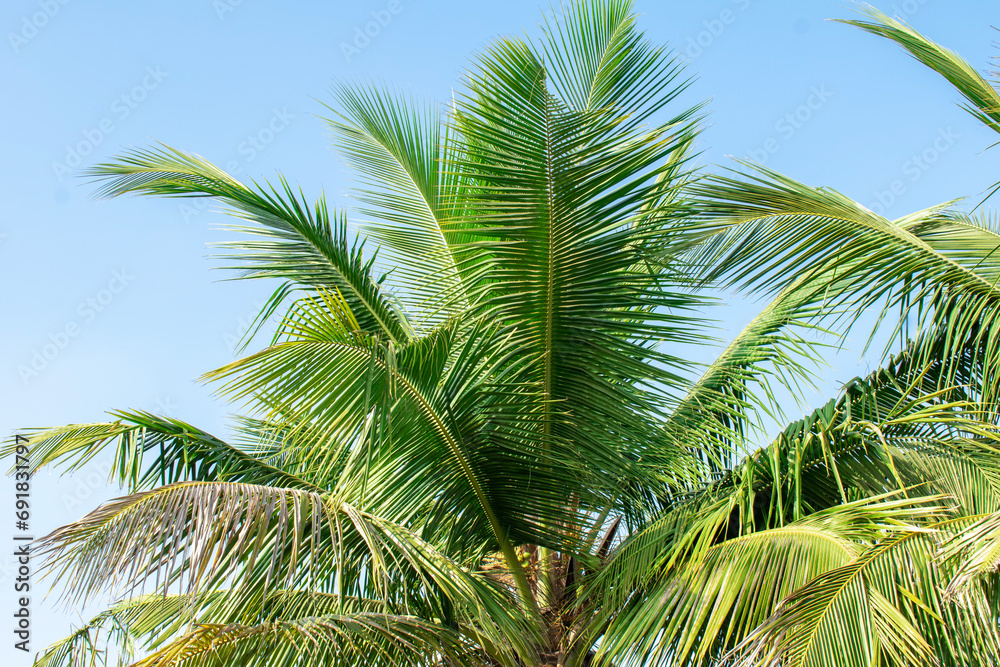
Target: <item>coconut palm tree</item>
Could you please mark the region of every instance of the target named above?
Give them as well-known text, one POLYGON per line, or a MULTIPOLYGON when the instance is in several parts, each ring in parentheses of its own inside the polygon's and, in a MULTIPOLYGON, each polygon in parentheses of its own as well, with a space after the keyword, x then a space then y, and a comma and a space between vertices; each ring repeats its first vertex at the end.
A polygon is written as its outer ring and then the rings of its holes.
POLYGON ((133 411, 115 412, 112 421, 27 432, 33 466, 58 465, 69 471, 110 452, 115 479, 128 493, 41 540, 48 567, 74 602, 112 593, 121 600, 41 656, 36 664, 57 667, 120 656, 141 665, 481 665, 918 664, 942 655, 970 664, 997 652, 995 554, 1000 478, 997 468, 998 240, 989 226, 946 206, 887 221, 834 191, 811 188, 766 170, 731 176, 700 176, 690 164, 700 108, 673 109, 686 85, 679 62, 641 35, 627 0, 583 0, 543 23, 540 42, 499 39, 476 60, 454 100, 443 109, 378 86, 338 87, 328 121, 338 146, 362 179, 356 196, 366 240, 350 235, 347 217, 280 180, 275 184, 238 181, 198 156, 165 147, 134 151, 93 169, 105 196, 211 197, 237 219, 225 256, 239 277, 278 279, 259 322, 283 313, 270 345, 205 376, 244 411, 227 442, 179 420, 133 411), (810 381, 823 352, 817 335, 835 341, 872 311, 903 341, 881 369, 849 384, 829 403, 758 444, 767 415, 779 415, 779 391, 810 381), (710 343, 703 314, 720 285, 772 296, 770 302, 706 369, 687 361, 685 346, 710 343))

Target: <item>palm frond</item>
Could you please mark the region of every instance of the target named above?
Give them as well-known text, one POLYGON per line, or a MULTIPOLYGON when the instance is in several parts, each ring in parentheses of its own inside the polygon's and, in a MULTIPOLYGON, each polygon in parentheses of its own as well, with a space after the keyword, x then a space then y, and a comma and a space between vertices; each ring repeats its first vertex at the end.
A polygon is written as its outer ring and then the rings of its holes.
POLYGON ((908 531, 880 542, 850 563, 820 575, 785 600, 778 612, 753 632, 731 655, 731 664, 743 667, 762 664, 863 666, 884 664, 897 665, 930 665, 935 663, 934 650, 908 618, 898 609, 896 601, 901 596, 900 588, 917 589, 909 580, 912 574, 899 566, 898 553, 912 547, 920 550, 922 531, 908 531))
POLYGON ((539 59, 544 62, 553 89, 568 106, 580 112, 608 109, 629 117, 623 129, 631 129, 648 121, 687 88, 691 79, 679 80, 683 70, 679 57, 669 55, 665 48, 652 46, 636 27, 636 17, 631 0, 615 0, 611 2, 579 2, 563 8, 563 16, 546 17, 542 25, 544 37, 538 48, 539 59))
POLYGON ((41 540, 40 551, 58 581, 68 581, 67 596, 84 600, 103 590, 132 593, 150 585, 165 592, 175 590, 196 600, 223 590, 227 592, 225 604, 251 616, 273 605, 274 590, 330 591, 346 601, 351 596, 374 599, 385 605, 412 606, 425 618, 458 618, 498 646, 509 645, 503 637, 531 637, 531 627, 505 591, 486 577, 469 572, 407 528, 365 512, 335 497, 300 491, 242 484, 186 482, 168 485, 111 501, 74 523, 57 530, 41 540))
POLYGON ((855 562, 869 545, 889 534, 908 534, 911 523, 941 515, 940 496, 917 499, 868 499, 823 510, 781 527, 751 533, 710 546, 704 551, 690 551, 674 561, 669 553, 663 555, 644 594, 612 621, 599 653, 620 665, 705 664, 720 659, 728 647, 751 634, 772 616, 779 603, 822 574, 855 562))
POLYGON ((432 667, 441 663, 472 666, 481 664, 486 656, 483 650, 460 632, 414 617, 363 612, 357 613, 286 619, 250 626, 235 624, 200 624, 197 628, 137 663, 134 667, 213 666, 221 663, 251 666, 300 665, 304 659, 311 663, 334 667, 363 664, 386 666, 403 665, 418 667, 432 667))
POLYGON ((464 224, 459 214, 463 177, 455 165, 455 141, 449 137, 437 108, 429 104, 419 104, 396 93, 371 86, 341 85, 334 92, 338 105, 334 118, 327 119, 337 146, 362 179, 355 194, 362 206, 359 213, 372 219, 363 228, 389 252, 383 259, 391 261, 388 281, 397 286, 400 298, 414 300, 424 316, 432 321, 437 317, 453 314, 452 303, 462 305, 467 297, 463 281, 474 279, 461 271, 461 244, 469 240, 462 233, 464 224))
MULTIPOLYGON (((701 251, 705 263, 715 267, 711 276, 748 288, 767 284, 769 290, 780 290, 799 280, 826 280, 827 307, 844 309, 850 326, 869 308, 880 304, 879 322, 893 309, 900 311, 895 330, 899 340, 929 330, 947 330, 950 344, 940 357, 946 360, 979 339, 982 361, 988 367, 1000 362, 1000 292, 994 279, 1000 259, 992 233, 980 226, 975 243, 968 243, 957 253, 953 240, 978 224, 973 219, 939 206, 891 222, 840 194, 825 188, 812 188, 762 167, 755 167, 758 173, 741 180, 725 176, 710 176, 694 186, 707 216, 720 226, 719 236, 701 251)), ((984 404, 994 403, 1000 389, 997 378, 985 376, 981 391, 984 404)))
POLYGON ((221 246, 238 252, 223 257, 240 261, 232 268, 242 272, 241 278, 282 278, 310 291, 320 287, 341 292, 350 305, 351 311, 362 330, 380 333, 401 344, 410 338, 411 328, 405 316, 383 292, 372 275, 373 258, 364 259, 360 242, 349 243, 346 218, 329 212, 324 198, 320 198, 313 207, 282 178, 279 189, 271 186, 250 188, 229 176, 202 158, 167 147, 159 149, 135 150, 120 157, 117 161, 96 165, 87 172, 95 179, 107 182, 98 192, 99 196, 114 197, 129 193, 173 197, 212 197, 226 205, 229 213, 249 223, 228 228, 250 235, 252 240, 225 242, 221 246))
MULTIPOLYGON (((158 416, 143 411, 122 411, 111 414, 118 420, 112 422, 69 425, 57 428, 24 430, 28 440, 30 469, 33 473, 46 466, 58 466, 70 473, 93 461, 100 454, 109 450, 114 480, 131 492, 180 481, 234 481, 318 491, 319 487, 254 453, 231 445, 200 429, 177 419, 158 416), (151 453, 157 455, 151 460, 145 458, 151 453)), ((12 440, 0 452, 4 452, 17 445, 12 440)))
POLYGON ((987 80, 970 64, 957 53, 929 39, 901 20, 895 19, 870 6, 865 6, 861 11, 869 20, 849 20, 837 19, 837 21, 893 41, 903 48, 914 58, 948 80, 968 101, 963 107, 992 130, 1000 132, 1000 92, 995 84, 987 80))

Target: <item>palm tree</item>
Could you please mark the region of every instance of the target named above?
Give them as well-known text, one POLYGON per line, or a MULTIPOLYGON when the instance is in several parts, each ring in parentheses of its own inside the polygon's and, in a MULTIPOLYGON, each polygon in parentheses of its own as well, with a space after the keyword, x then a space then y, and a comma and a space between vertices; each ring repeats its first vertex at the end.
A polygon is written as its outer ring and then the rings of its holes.
POLYGON ((997 417, 999 239, 986 224, 943 206, 890 222, 833 191, 811 188, 766 170, 735 176, 699 176, 690 164, 700 108, 672 110, 686 85, 679 63, 640 34, 627 0, 583 0, 543 23, 540 43, 502 38, 476 60, 459 95, 445 110, 372 85, 340 88, 329 121, 339 147, 363 179, 357 195, 367 241, 349 237, 347 217, 288 184, 241 183, 195 155, 164 147, 135 151, 93 169, 105 195, 211 196, 239 220, 226 256, 240 277, 279 279, 259 322, 284 312, 270 345, 205 376, 244 410, 229 443, 182 421, 134 411, 113 412, 114 421, 27 432, 33 465, 75 468, 110 450, 116 479, 128 493, 41 540, 48 566, 74 602, 112 593, 121 600, 40 657, 36 664, 54 667, 105 658, 98 633, 128 661, 143 665, 393 665, 782 664, 920 664, 940 655, 973 664, 998 650, 995 562, 1000 506, 997 417), (810 381, 822 352, 815 335, 841 336, 872 310, 897 331, 903 346, 878 370, 758 448, 763 416, 777 413, 776 389, 810 381), (770 303, 699 377, 682 345, 710 343, 702 314, 718 285, 773 295, 770 303))

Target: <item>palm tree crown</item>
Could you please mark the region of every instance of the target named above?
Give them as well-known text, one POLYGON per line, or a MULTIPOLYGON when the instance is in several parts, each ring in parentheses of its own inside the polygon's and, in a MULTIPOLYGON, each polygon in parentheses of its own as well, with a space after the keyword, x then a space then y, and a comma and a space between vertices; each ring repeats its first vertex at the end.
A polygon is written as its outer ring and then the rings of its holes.
MULTIPOLYGON (((109 591, 122 600, 39 658, 39 666, 74 665, 97 654, 93 636, 104 627, 122 655, 143 665, 703 665, 987 664, 1000 650, 995 564, 1000 560, 999 375, 1000 339, 1000 238, 990 222, 945 205, 890 221, 829 189, 813 188, 752 164, 730 175, 703 175, 690 164, 701 108, 675 108, 687 82, 678 61, 643 37, 627 0, 581 0, 543 23, 539 42, 501 38, 475 60, 454 100, 442 108, 369 84, 339 87, 327 123, 361 183, 356 194, 365 240, 351 236, 347 217, 287 183, 242 183, 195 155, 164 147, 133 151, 92 170, 106 197, 130 194, 214 198, 238 221, 224 256, 240 278, 278 279, 259 322, 283 312, 271 344, 205 376, 243 409, 229 443, 179 420, 133 411, 115 412, 113 421, 29 432, 34 463, 74 468, 111 449, 116 480, 129 492, 43 539, 49 566, 79 601, 109 591), (772 410, 776 388, 809 381, 821 357, 815 334, 840 337, 871 311, 904 341, 880 368, 760 446, 759 423, 772 410), (771 295, 764 310, 703 370, 684 359, 683 345, 709 343, 702 314, 719 286, 771 295)), ((859 26, 897 40, 933 67, 937 46, 886 16, 859 26)), ((992 128, 996 86, 971 93, 960 87, 992 128)))

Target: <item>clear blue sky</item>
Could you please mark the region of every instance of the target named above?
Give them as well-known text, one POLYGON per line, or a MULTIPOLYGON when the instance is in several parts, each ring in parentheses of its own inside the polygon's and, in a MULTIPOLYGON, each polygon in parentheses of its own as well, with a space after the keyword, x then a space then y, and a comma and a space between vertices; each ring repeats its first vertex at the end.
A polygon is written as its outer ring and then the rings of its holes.
MULTIPOLYGON (((102 0, 6 0, 0 13, 0 76, 6 100, 0 109, 4 151, 0 169, 5 204, 0 226, 3 326, 0 330, 0 436, 19 428, 103 420, 106 409, 135 408, 168 414, 224 434, 227 408, 196 377, 233 359, 232 343, 270 290, 265 283, 220 283, 204 244, 226 237, 212 228, 223 216, 164 199, 97 201, 75 172, 126 148, 158 141, 195 152, 245 175, 272 177, 278 169, 313 195, 323 190, 341 207, 352 181, 328 143, 317 117, 335 79, 378 79, 444 101, 472 56, 498 34, 536 34, 541 3, 516 0, 501 3, 416 0, 282 3, 263 0, 184 0, 167 3, 125 3, 102 0), (354 37, 379 16, 383 23, 367 43, 354 37)), ((806 183, 830 186, 893 217, 952 198, 975 197, 1000 178, 999 151, 982 151, 996 139, 956 106, 956 93, 890 43, 824 19, 853 16, 846 3, 832 0, 636 0, 642 26, 653 40, 686 52, 697 80, 685 97, 688 103, 711 98, 709 123, 700 143, 706 165, 725 164, 728 156, 751 157, 806 183)), ((898 15, 984 69, 994 52, 995 1, 896 0, 873 4, 898 15)), ((78 517, 115 492, 96 480, 98 464, 70 478, 41 474, 35 479, 32 532, 38 535, 78 517)), ((32 653, 68 632, 76 616, 41 602, 36 577, 32 653)), ((0 561, 0 655, 11 655, 12 561, 0 561)), ((834 392, 840 380, 864 372, 877 358, 861 362, 859 346, 839 357, 824 393, 834 392)), ((14 483, 0 484, 0 547, 6 554, 13 528, 14 483)), ((738 304, 717 315, 736 327, 750 310, 738 304)), ((29 665, 30 657, 17 653, 14 665, 29 665)))

